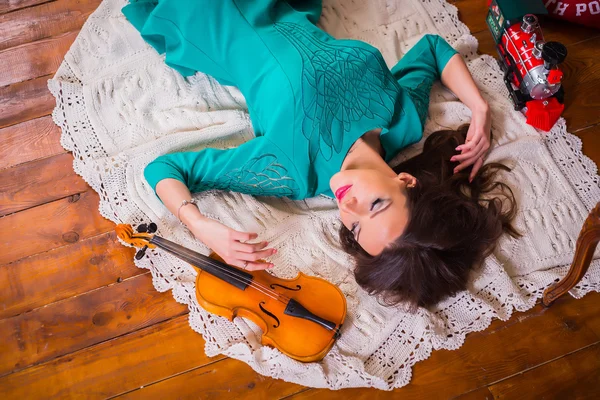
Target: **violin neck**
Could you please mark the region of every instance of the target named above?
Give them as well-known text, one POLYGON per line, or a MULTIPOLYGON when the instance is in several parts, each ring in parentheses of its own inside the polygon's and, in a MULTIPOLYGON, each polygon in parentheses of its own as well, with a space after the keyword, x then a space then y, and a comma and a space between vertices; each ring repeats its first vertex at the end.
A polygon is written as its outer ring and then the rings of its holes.
POLYGON ((213 259, 156 235, 149 242, 196 267, 244 291, 250 284, 253 278, 251 274, 245 271, 242 271, 229 265, 213 259))

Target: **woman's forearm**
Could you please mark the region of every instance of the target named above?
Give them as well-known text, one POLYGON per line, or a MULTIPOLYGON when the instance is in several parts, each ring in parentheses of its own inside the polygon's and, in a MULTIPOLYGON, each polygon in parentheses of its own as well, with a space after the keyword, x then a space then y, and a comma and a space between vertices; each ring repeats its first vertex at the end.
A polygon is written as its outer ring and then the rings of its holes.
MULTIPOLYGON (((175 179, 167 178, 167 179, 160 180, 156 186, 156 193, 170 212, 176 216, 179 208, 184 200, 189 200, 192 198, 188 187, 182 182, 175 179)), ((179 210, 179 217, 183 223, 189 226, 194 222, 205 219, 196 206, 192 205, 186 205, 179 210)))
POLYGON ((449 60, 444 69, 441 76, 442 83, 456 94, 461 101, 471 109, 471 120, 464 144, 459 145, 455 150, 461 154, 453 155, 450 161, 459 163, 453 171, 456 173, 472 165, 472 169, 469 175, 469 181, 473 180, 483 164, 485 156, 490 148, 491 124, 491 113, 488 105, 481 95, 466 65, 460 55, 456 54, 449 60))
POLYGON ((470 108, 472 112, 487 112, 488 105, 481 95, 466 65, 459 54, 455 54, 448 62, 442 72, 441 77, 442 83, 448 88, 466 105, 470 108))

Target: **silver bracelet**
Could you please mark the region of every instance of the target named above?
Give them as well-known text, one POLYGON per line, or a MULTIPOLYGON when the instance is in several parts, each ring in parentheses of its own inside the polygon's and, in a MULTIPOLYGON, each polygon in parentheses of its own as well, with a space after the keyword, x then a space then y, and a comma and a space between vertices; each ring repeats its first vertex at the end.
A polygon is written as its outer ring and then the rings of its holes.
POLYGON ((183 224, 183 220, 182 222, 180 216, 180 211, 182 207, 187 205, 189 204, 193 204, 197 206, 197 200, 192 198, 193 199, 187 200, 183 200, 177 211, 177 217, 181 224, 183 224))

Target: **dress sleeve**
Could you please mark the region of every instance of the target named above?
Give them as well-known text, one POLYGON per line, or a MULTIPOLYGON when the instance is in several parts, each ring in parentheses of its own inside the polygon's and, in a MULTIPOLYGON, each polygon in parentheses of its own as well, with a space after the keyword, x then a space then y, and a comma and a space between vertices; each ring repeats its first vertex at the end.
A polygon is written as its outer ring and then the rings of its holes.
POLYGON ((282 154, 278 154, 278 150, 264 137, 257 137, 237 147, 229 149, 219 149, 209 148, 196 152, 184 152, 167 154, 159 157, 146 166, 143 175, 154 191, 159 181, 169 178, 178 180, 184 183, 192 193, 213 189, 226 190, 259 196, 272 196, 296 198, 300 192, 298 184, 294 178, 287 157, 282 154))
POLYGON ((458 53, 443 38, 437 35, 427 34, 408 51, 397 64, 393 67, 391 71, 394 77, 402 88, 408 92, 414 102, 421 120, 422 124, 424 124, 427 114, 429 102, 429 94, 433 83, 441 78, 441 74, 450 58, 458 53))
POLYGON ((440 79, 442 72, 450 58, 457 53, 443 38, 438 35, 427 34, 409 50, 395 66, 390 70, 401 86, 415 87, 424 79, 428 79, 434 81, 440 79))

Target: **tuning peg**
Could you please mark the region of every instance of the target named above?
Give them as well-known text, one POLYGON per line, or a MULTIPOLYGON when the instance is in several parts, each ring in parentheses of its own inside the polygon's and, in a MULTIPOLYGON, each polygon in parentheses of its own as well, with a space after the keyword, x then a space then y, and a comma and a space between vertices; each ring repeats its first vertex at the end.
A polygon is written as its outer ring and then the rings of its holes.
POLYGON ((137 252, 135 256, 136 260, 141 260, 145 255, 145 253, 148 248, 148 246, 147 245, 142 248, 142 249, 137 252))
POLYGON ((137 231, 140 233, 144 233, 148 231, 148 225, 146 224, 141 224, 137 227, 137 231))
POLYGON ((150 223, 148 226, 147 232, 150 233, 155 233, 157 230, 157 224, 153 223, 150 223))

